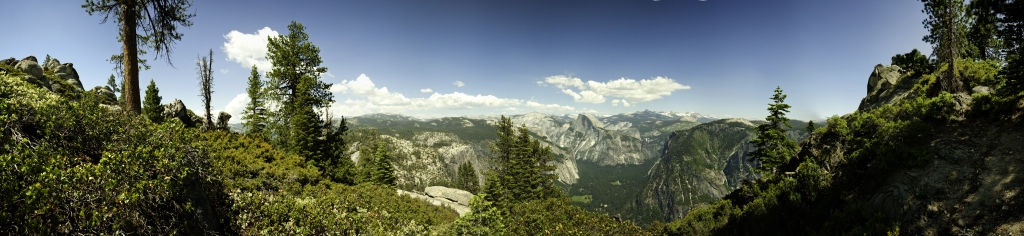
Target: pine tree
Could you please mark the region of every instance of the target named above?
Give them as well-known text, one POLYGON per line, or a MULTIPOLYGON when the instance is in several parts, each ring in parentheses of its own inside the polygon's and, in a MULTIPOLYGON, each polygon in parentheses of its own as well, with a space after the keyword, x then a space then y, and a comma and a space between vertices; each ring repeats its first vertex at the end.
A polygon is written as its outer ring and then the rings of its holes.
POLYGON ((153 122, 156 123, 162 123, 164 119, 162 115, 163 109, 163 105, 161 105, 162 98, 159 94, 159 90, 156 85, 154 80, 151 79, 151 83, 147 86, 146 93, 144 103, 144 107, 143 114, 153 122))
POLYGON ((783 90, 777 86, 771 99, 774 103, 769 105, 768 110, 770 114, 766 117, 767 123, 756 126, 756 137, 749 142, 755 145, 758 149, 748 154, 752 157, 752 161, 758 161, 760 165, 757 170, 763 174, 776 174, 779 166, 787 161, 792 157, 796 155, 798 147, 795 142, 787 138, 785 128, 792 128, 786 115, 792 106, 784 103, 787 95, 783 94, 783 90))
POLYGON ((998 10, 1002 18, 999 20, 1001 27, 999 31, 999 37, 1005 48, 1005 58, 1007 62, 1000 74, 1006 78, 1006 85, 1001 88, 999 93, 1012 98, 1016 99, 1024 93, 1024 1, 1016 0, 1018 1, 1002 0, 998 10))
POLYGON ((242 114, 243 126, 247 134, 256 135, 265 138, 264 130, 267 125, 266 108, 263 90, 264 84, 260 77, 257 67, 253 65, 250 76, 248 79, 248 88, 246 90, 250 100, 242 114))
POLYGON ((321 162, 326 166, 322 167, 325 173, 332 181, 351 185, 357 183, 357 172, 354 164, 350 158, 346 155, 346 143, 344 139, 344 135, 348 130, 347 121, 343 116, 336 128, 330 129, 334 127, 333 122, 328 115, 326 126, 328 130, 327 134, 320 145, 323 159, 321 162))
POLYGON ((507 117, 502 116, 497 126, 498 140, 491 145, 492 152, 496 154, 493 172, 486 177, 484 190, 490 201, 504 208, 518 202, 551 198, 562 196, 561 190, 554 186, 554 180, 558 179, 554 174, 555 167, 549 164, 554 158, 549 147, 542 147, 538 141, 531 138, 525 126, 514 129, 511 120, 507 117))
POLYGON ((371 182, 377 184, 394 188, 396 184, 396 178, 394 174, 394 168, 390 159, 390 155, 386 149, 386 142, 380 141, 376 147, 376 151, 374 155, 374 163, 371 176, 371 182))
POLYGON ((367 132, 362 134, 370 138, 366 140, 360 141, 365 145, 360 145, 358 148, 358 160, 356 164, 356 175, 355 177, 356 183, 371 183, 371 174, 375 161, 373 153, 376 153, 376 145, 379 141, 380 137, 375 129, 371 128, 367 132))
POLYGON ((988 59, 995 59, 999 57, 1001 47, 997 37, 998 31, 998 23, 999 19, 998 14, 999 0, 971 0, 968 5, 968 12, 972 20, 967 35, 967 40, 975 49, 972 57, 983 60, 988 59))
POLYGON ((808 123, 806 130, 808 134, 814 133, 815 127, 813 120, 809 120, 808 123))
POLYGON ((213 80, 212 73, 213 75, 212 66, 212 48, 209 52, 209 57, 200 57, 197 62, 197 72, 199 75, 200 96, 204 105, 205 111, 203 129, 212 130, 214 125, 213 123, 211 111, 211 105, 213 80))
POLYGON ((957 93, 964 90, 962 81, 956 78, 955 67, 955 61, 965 55, 969 55, 970 49, 966 37, 966 24, 969 19, 966 15, 966 7, 962 0, 922 0, 925 8, 921 11, 929 16, 923 22, 925 28, 929 30, 929 34, 923 37, 923 41, 933 44, 933 51, 940 65, 939 68, 945 65, 947 69, 940 77, 938 90, 932 90, 929 95, 932 96, 938 95, 938 91, 944 91, 952 93, 957 93))
MULTIPOLYGON (((293 114, 291 119, 290 140, 291 142, 288 150, 299 155, 304 157, 309 160, 320 160, 319 156, 317 152, 318 146, 317 140, 322 131, 321 121, 312 107, 307 104, 312 100, 309 90, 310 82, 307 80, 302 80, 296 90, 297 97, 293 101, 293 114)), ((322 162, 317 164, 322 166, 322 162)))
POLYGON ((476 193, 479 189, 479 182, 475 172, 475 169, 470 161, 466 161, 458 167, 456 174, 455 183, 456 188, 468 191, 472 193, 476 193))
MULTIPOLYGON (((50 55, 48 54, 46 54, 45 58, 42 64, 40 65, 45 66, 52 60, 52 59, 50 55)), ((47 68, 50 69, 55 69, 53 68, 47 68)))
POLYGON ((124 86, 116 82, 116 78, 115 75, 111 74, 112 75, 108 78, 107 85, 117 96, 118 104, 122 104, 123 106, 123 101, 124 97, 122 92, 123 87, 124 86))
POLYGON ((272 67, 266 74, 268 80, 265 98, 279 106, 270 113, 271 123, 267 126, 271 133, 273 143, 294 151, 294 148, 287 148, 291 143, 295 143, 290 136, 296 132, 291 132, 293 123, 292 118, 301 112, 318 111, 329 106, 333 99, 333 94, 328 90, 331 84, 325 83, 320 80, 322 74, 327 72, 327 68, 318 66, 323 62, 319 55, 320 49, 311 43, 308 35, 304 31, 305 27, 294 21, 288 26, 289 33, 269 39, 267 57, 271 61, 272 67), (301 93, 308 93, 309 97, 303 102, 294 102, 301 93), (307 83, 308 91, 299 91, 298 87, 302 83, 307 83), (309 106, 310 110, 300 106, 309 106))
MULTIPOLYGON (((180 40, 183 35, 176 30, 178 26, 190 27, 192 23, 191 19, 196 15, 187 13, 192 1, 184 0, 142 0, 130 1, 108 0, 88 0, 81 6, 90 15, 97 13, 104 15, 102 23, 106 22, 110 16, 114 16, 120 29, 120 33, 117 38, 122 44, 122 52, 120 58, 124 61, 119 65, 123 65, 124 92, 126 99, 125 109, 130 112, 136 114, 142 113, 142 108, 139 83, 139 54, 145 50, 140 50, 139 45, 153 49, 159 58, 162 54, 172 66, 170 56, 174 41, 180 40), (147 34, 143 35, 138 34, 139 30, 147 34)), ((115 55, 112 59, 119 57, 115 55)))
POLYGON ((928 58, 922 54, 916 48, 909 52, 904 54, 897 54, 891 58, 891 65, 895 65, 901 67, 901 73, 908 73, 912 76, 918 76, 932 73, 934 70, 934 65, 932 65, 928 58))

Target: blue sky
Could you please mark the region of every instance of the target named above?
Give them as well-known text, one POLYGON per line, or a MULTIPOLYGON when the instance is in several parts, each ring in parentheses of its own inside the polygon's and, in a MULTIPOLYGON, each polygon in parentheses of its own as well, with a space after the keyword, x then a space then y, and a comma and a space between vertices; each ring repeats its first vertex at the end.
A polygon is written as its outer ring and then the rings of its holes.
MULTIPOLYGON (((643 110, 693 112, 724 117, 763 118, 773 89, 781 85, 793 107, 790 118, 811 119, 852 112, 866 93, 867 78, 875 64, 888 64, 891 56, 916 48, 930 54, 930 45, 923 42, 922 3, 913 0, 811 1, 660 0, 656 1, 236 1, 195 1, 193 27, 181 29, 183 39, 177 42, 171 57, 174 67, 147 54, 153 69, 140 72, 143 86, 155 79, 165 103, 177 98, 196 111, 201 110, 195 62, 198 55, 214 50, 214 80, 213 109, 230 111, 237 119, 245 101, 246 78, 253 63, 268 69, 263 57, 266 35, 287 34, 287 26, 293 19, 305 25, 311 42, 318 46, 329 73, 321 79, 335 84, 333 114, 351 116, 377 112, 392 112, 421 117, 468 115, 519 114, 530 112, 615 114, 643 110)), ((2 27, 6 37, 0 37, 0 58, 34 55, 41 60, 47 54, 76 66, 86 88, 105 84, 113 66, 104 60, 121 50, 114 21, 99 25, 102 15, 89 16, 80 6, 83 1, 36 0, 5 4, 0 14, 10 21, 2 27)))

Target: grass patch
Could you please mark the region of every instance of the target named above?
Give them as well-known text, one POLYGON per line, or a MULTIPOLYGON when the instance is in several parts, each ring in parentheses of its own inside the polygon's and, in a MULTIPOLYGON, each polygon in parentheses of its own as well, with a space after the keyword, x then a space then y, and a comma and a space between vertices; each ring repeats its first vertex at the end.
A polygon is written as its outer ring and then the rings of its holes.
POLYGON ((571 202, 576 202, 586 204, 588 204, 593 200, 592 195, 577 195, 571 197, 571 202))

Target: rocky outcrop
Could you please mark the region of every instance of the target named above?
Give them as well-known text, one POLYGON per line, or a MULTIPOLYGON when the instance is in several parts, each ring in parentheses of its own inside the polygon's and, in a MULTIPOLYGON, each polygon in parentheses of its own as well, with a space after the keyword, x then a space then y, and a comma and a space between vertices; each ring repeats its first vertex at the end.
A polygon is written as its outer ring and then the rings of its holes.
POLYGON ((451 188, 440 186, 431 186, 424 189, 426 194, 432 197, 439 198, 444 198, 453 201, 457 202, 463 205, 468 206, 473 194, 467 191, 451 188))
POLYGON ((90 90, 88 91, 97 94, 107 99, 106 100, 106 101, 111 102, 116 102, 117 100, 115 93, 107 86, 96 86, 90 90))
POLYGON ((185 106, 182 101, 178 99, 174 99, 171 103, 164 105, 164 110, 162 114, 167 120, 176 119, 183 123, 187 127, 195 127, 196 123, 189 115, 185 106))
POLYGON ((12 57, 6 59, 0 60, 0 64, 1 64, 9 66, 15 66, 19 61, 12 57))
POLYGON ((30 57, 22 60, 18 62, 14 67, 27 74, 25 80, 31 82, 35 81, 42 82, 43 87, 48 87, 49 83, 48 78, 44 77, 42 68, 34 59, 31 55, 30 57))
POLYGON ((984 94, 988 94, 992 92, 992 90, 990 87, 986 86, 975 86, 972 90, 973 93, 984 94))
POLYGON ((55 64, 51 68, 57 77, 63 80, 72 85, 84 90, 83 86, 80 81, 80 78, 72 63, 57 64, 55 63, 60 63, 54 58, 51 59, 51 64, 55 64))
POLYGON ((227 130, 228 128, 228 121, 231 119, 232 115, 224 111, 222 111, 218 113, 216 125, 217 128, 223 130, 227 130))
POLYGON ((900 73, 900 67, 895 65, 885 66, 877 64, 869 77, 867 95, 861 102, 858 108, 861 111, 866 111, 884 104, 891 104, 901 100, 913 97, 912 88, 920 80, 921 76, 908 77, 900 73))
POLYGON ((464 204, 462 201, 457 201, 447 197, 439 195, 431 195, 431 190, 435 194, 448 194, 449 196, 458 195, 456 198, 460 199, 464 198, 461 192, 468 194, 468 199, 472 199, 472 195, 465 191, 457 189, 448 188, 437 186, 427 187, 427 194, 423 194, 414 192, 406 191, 400 189, 396 192, 401 195, 407 195, 413 198, 425 201, 437 206, 441 206, 449 208, 457 212, 461 217, 471 211, 468 205, 469 200, 466 200, 464 204), (443 188, 443 190, 439 189, 443 188))
POLYGON ((59 83, 54 82, 44 75, 52 71, 54 79, 58 79, 73 87, 77 87, 77 91, 85 91, 84 87, 78 74, 72 63, 67 63, 61 64, 59 60, 55 58, 51 58, 45 65, 40 65, 35 56, 28 56, 21 60, 15 60, 13 57, 8 59, 0 60, 0 64, 10 65, 26 74, 22 79, 28 82, 40 85, 54 92, 60 93, 69 89, 59 83))

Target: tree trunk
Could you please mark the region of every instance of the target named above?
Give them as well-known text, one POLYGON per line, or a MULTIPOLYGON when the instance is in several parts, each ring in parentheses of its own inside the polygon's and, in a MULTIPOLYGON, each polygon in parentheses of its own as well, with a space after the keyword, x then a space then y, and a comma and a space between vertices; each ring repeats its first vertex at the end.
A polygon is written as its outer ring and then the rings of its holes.
POLYGON ((959 30, 957 27, 958 22, 954 18, 958 14, 954 8, 953 10, 954 2, 950 0, 946 1, 945 15, 943 18, 945 35, 943 36, 945 43, 940 42, 940 46, 944 44, 944 49, 946 53, 945 59, 948 67, 944 74, 940 84, 943 90, 954 94, 962 91, 962 83, 956 77, 955 69, 956 59, 960 57, 959 52, 961 44, 960 39, 958 36, 959 30))
POLYGON ((137 114, 141 114, 141 103, 139 81, 138 54, 137 41, 137 8, 134 2, 128 1, 122 5, 121 33, 122 37, 124 79, 123 83, 125 87, 123 93, 125 97, 125 107, 130 113, 137 114))

